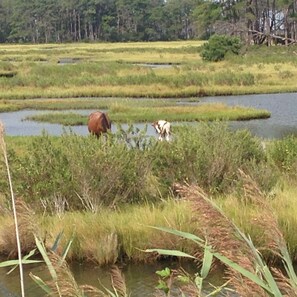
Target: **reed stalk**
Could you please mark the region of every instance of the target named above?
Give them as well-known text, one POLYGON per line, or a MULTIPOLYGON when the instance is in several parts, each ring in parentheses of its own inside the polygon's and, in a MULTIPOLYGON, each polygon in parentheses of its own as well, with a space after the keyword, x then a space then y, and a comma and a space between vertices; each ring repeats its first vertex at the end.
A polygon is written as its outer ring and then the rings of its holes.
POLYGON ((18 254, 19 265, 20 279, 20 284, 22 297, 25 297, 24 282, 23 270, 22 261, 21 245, 19 233, 17 214, 16 207, 15 198, 13 189, 11 176, 10 171, 7 154, 6 144, 4 138, 4 132, 5 134, 4 126, 2 122, 0 122, 0 143, 4 158, 9 184, 11 198, 12 204, 13 212, 15 227, 16 238, 18 254))

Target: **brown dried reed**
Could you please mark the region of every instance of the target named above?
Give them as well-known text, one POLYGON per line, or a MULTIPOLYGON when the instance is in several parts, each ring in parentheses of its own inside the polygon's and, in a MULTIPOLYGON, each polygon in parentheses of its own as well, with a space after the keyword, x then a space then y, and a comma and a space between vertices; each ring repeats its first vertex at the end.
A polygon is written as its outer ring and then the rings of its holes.
MULTIPOLYGON (((16 211, 18 218, 18 228, 19 232, 18 233, 19 239, 21 243, 22 251, 24 253, 28 253, 36 247, 35 243, 34 234, 39 236, 39 229, 37 225, 34 217, 34 213, 21 198, 17 198, 15 202, 16 207, 16 211)), ((2 238, 5 242, 5 246, 2 247, 2 251, 3 251, 7 254, 9 258, 15 258, 17 255, 17 248, 15 228, 14 224, 10 223, 7 228, 3 229, 2 238), (5 247, 5 251, 3 250, 5 247)))
MULTIPOLYGON (((212 246, 213 250, 218 252, 252 273, 261 277, 256 266, 256 256, 254 252, 243 238, 239 234, 237 226, 228 218, 223 213, 202 190, 199 186, 189 185, 176 185, 177 189, 181 196, 191 202, 193 214, 192 220, 199 224, 199 233, 203 235, 208 245, 212 246)), ((243 182, 243 197, 239 200, 243 202, 243 208, 247 203, 262 210, 258 212, 258 217, 254 217, 250 223, 263 230, 264 244, 264 248, 271 251, 281 259, 285 251, 287 251, 284 237, 279 227, 277 219, 267 197, 262 193, 257 185, 250 176, 246 175, 243 171, 238 170, 243 182)), ((240 296, 244 297, 257 296, 269 296, 262 288, 233 269, 227 266, 226 276, 232 286, 240 296)), ((284 296, 297 296, 297 292, 294 284, 290 280, 280 269, 272 267, 271 269, 279 288, 284 296)), ((202 257, 200 249, 196 254, 197 257, 202 257)))
POLYGON ((76 297, 80 297, 85 296, 84 293, 88 293, 88 296, 96 297, 99 296, 107 296, 98 289, 94 287, 89 285, 85 285, 79 286, 76 281, 66 261, 63 261, 59 255, 49 251, 48 256, 52 265, 55 270, 57 278, 45 282, 47 284, 51 290, 50 296, 69 297, 69 296, 76 297))
POLYGON ((114 264, 111 268, 111 279, 112 285, 114 289, 117 293, 119 297, 123 297, 128 296, 127 291, 125 280, 124 276, 119 268, 115 265, 114 264))
MULTIPOLYGON (((178 185, 178 192, 191 203, 193 214, 192 220, 196 222, 199 227, 199 232, 197 229, 197 234, 202 232, 206 242, 217 252, 228 258, 254 274, 258 274, 254 264, 255 262, 255 256, 244 240, 239 237, 237 231, 236 227, 207 196, 199 186, 190 185, 178 185)), ((226 276, 232 286, 241 297, 259 296, 257 297, 268 296, 263 289, 250 280, 244 277, 238 272, 228 267, 227 266, 226 276)), ((195 256, 201 259, 201 253, 204 251, 198 250, 195 256)))

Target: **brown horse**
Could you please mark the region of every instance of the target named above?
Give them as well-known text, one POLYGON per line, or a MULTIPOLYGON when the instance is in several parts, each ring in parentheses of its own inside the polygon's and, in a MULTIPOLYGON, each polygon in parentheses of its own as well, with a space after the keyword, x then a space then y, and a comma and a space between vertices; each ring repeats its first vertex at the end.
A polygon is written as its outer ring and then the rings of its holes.
POLYGON ((94 112, 89 115, 88 124, 88 131, 92 134, 97 136, 98 137, 103 133, 109 132, 107 131, 111 129, 111 122, 109 118, 107 113, 97 111, 95 112, 94 112))

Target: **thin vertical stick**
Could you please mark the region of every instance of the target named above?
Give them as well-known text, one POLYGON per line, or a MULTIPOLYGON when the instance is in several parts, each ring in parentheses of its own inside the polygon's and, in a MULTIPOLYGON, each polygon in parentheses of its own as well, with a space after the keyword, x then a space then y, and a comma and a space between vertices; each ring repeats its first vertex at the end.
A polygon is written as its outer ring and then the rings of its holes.
POLYGON ((16 207, 15 203, 15 199, 13 190, 11 176, 8 161, 7 155, 6 144, 4 140, 4 127, 2 122, 0 122, 0 143, 3 153, 7 172, 10 190, 12 203, 13 211, 15 226, 16 237, 18 254, 20 273, 20 279, 21 291, 22 297, 25 297, 24 283, 23 270, 22 262, 21 245, 20 241, 18 225, 16 207))

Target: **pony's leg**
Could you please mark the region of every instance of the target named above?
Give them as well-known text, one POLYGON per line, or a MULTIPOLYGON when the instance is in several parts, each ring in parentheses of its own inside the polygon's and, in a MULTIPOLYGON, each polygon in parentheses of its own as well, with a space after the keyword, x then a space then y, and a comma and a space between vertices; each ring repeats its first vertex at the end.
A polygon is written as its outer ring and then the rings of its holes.
POLYGON ((161 134, 159 136, 159 140, 162 141, 163 141, 163 138, 161 134))
POLYGON ((169 133, 166 133, 166 140, 169 141, 170 141, 169 133))

